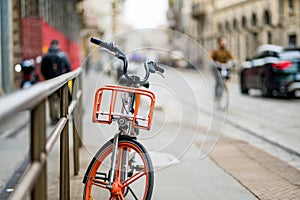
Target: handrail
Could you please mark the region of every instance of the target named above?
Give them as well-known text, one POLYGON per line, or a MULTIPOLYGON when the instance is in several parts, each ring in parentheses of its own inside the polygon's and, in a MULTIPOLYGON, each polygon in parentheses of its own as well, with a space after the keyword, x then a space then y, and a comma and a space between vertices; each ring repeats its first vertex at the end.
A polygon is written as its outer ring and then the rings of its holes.
POLYGON ((31 87, 11 94, 1 97, 0 98, 0 122, 5 119, 11 116, 16 112, 21 112, 19 111, 27 110, 32 108, 42 101, 68 81, 73 79, 78 76, 81 72, 81 68, 73 71, 55 78, 51 79, 47 81, 36 84, 31 87))
POLYGON ((69 120, 72 119, 73 129, 73 141, 74 175, 78 175, 79 167, 79 148, 81 143, 79 135, 82 135, 82 88, 81 77, 82 69, 80 68, 47 81, 34 85, 27 89, 22 90, 0 98, 0 124, 4 122, 15 114, 29 109, 31 113, 30 122, 31 129, 30 148, 30 157, 31 161, 27 169, 13 191, 9 198, 14 200, 24 199, 30 194, 32 199, 47 199, 47 173, 46 168, 48 155, 54 145, 60 136, 60 199, 70 199, 70 180, 69 157, 69 120), (61 92, 60 99, 61 105, 60 112, 61 114, 60 119, 50 134, 46 139, 46 99, 51 95, 58 90, 61 92), (68 98, 68 82, 72 80, 73 82, 72 100, 69 105, 68 98))

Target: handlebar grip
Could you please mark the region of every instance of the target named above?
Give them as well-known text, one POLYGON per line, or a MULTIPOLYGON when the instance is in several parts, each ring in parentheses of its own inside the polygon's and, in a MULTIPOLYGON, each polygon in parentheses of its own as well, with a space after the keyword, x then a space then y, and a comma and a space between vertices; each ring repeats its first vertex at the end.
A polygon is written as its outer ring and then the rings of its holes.
POLYGON ((114 53, 116 53, 115 49, 114 49, 115 47, 113 43, 111 43, 105 42, 99 39, 92 37, 90 40, 91 42, 104 48, 114 53))
POLYGON ((110 51, 115 54, 117 54, 117 57, 120 56, 124 57, 125 54, 113 43, 111 42, 107 43, 109 42, 105 42, 99 39, 97 39, 93 37, 90 40, 91 42, 104 48, 110 51))
POLYGON ((93 37, 91 39, 90 37, 90 42, 91 42, 97 45, 101 45, 103 42, 104 44, 104 42, 100 40, 93 37))

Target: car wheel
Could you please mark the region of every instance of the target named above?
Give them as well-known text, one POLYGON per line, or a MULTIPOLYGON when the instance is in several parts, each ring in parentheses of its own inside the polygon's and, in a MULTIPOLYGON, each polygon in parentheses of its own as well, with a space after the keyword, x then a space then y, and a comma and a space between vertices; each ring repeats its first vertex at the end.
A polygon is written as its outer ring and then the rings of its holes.
POLYGON ((265 79, 263 79, 261 83, 261 88, 262 96, 265 97, 271 97, 272 96, 272 92, 267 88, 265 79))
POLYGON ((240 90, 242 94, 248 94, 249 93, 249 89, 245 86, 243 79, 243 77, 241 77, 240 82, 240 90))
POLYGON ((249 89, 244 86, 245 85, 241 83, 240 89, 242 94, 248 94, 249 93, 249 89))
POLYGON ((295 91, 291 91, 293 92, 288 92, 287 95, 288 98, 295 98, 296 96, 295 91))

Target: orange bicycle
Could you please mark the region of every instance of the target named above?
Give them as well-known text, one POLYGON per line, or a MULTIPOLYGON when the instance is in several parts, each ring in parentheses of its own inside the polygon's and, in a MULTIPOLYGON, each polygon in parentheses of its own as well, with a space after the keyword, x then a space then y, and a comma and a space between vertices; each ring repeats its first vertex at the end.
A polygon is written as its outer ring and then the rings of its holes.
POLYGON ((117 58, 123 61, 123 75, 119 80, 120 85, 106 85, 98 89, 95 95, 93 115, 93 122, 105 124, 109 124, 115 121, 118 125, 118 131, 113 138, 103 145, 96 154, 90 163, 83 179, 84 187, 83 199, 136 199, 140 199, 147 200, 151 199, 154 182, 154 173, 151 159, 148 152, 144 146, 136 140, 139 133, 139 129, 150 130, 155 101, 155 97, 154 93, 147 89, 142 89, 141 87, 149 88, 149 84, 148 79, 151 73, 158 73, 162 75, 164 69, 156 65, 155 61, 148 61, 144 63, 145 75, 142 80, 139 76, 127 74, 128 61, 124 53, 112 43, 108 43, 91 37, 91 42, 98 45, 107 50, 117 58))

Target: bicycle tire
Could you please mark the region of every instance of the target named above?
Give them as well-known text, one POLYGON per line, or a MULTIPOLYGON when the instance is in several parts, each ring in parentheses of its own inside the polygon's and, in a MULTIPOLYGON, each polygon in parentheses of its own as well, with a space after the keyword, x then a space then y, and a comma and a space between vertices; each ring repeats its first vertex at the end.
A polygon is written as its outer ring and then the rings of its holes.
POLYGON ((228 83, 224 82, 223 83, 223 91, 221 96, 216 102, 217 109, 220 110, 228 111, 230 102, 230 91, 229 93, 228 83))
MULTIPOLYGON (((145 200, 150 200, 152 196, 153 189, 154 183, 154 175, 152 163, 149 154, 143 145, 141 144, 133 138, 129 136, 124 136, 120 135, 118 145, 118 150, 123 149, 130 149, 137 153, 142 161, 144 165, 144 176, 143 174, 145 180, 142 198, 138 198, 145 200)), ((94 199, 91 194, 96 190, 101 189, 101 186, 95 184, 95 182, 101 182, 102 186, 109 181, 103 181, 97 180, 96 176, 97 172, 103 175, 104 173, 98 171, 104 163, 105 159, 110 159, 111 154, 112 150, 113 138, 111 140, 104 144, 99 150, 94 157, 89 165, 83 181, 84 185, 83 199, 85 200, 90 199, 94 199)), ((118 199, 120 198, 110 189, 106 188, 108 194, 110 199, 118 199)), ((125 199, 124 197, 129 193, 128 190, 125 192, 123 187, 122 194, 117 194, 123 196, 120 199, 125 199)), ((130 176, 127 180, 123 180, 124 183, 129 181, 129 179, 133 179, 134 175, 142 172, 138 172, 130 176)), ((130 188, 131 182, 128 186, 131 193, 133 193, 130 188)), ((118 182, 116 180, 117 174, 114 179, 114 182, 118 182)), ((133 198, 136 199, 135 194, 132 194, 133 198)), ((102 191, 106 191, 103 188, 102 191)), ((140 176, 137 180, 141 178, 140 176)))
POLYGON ((226 98, 225 96, 226 99, 225 106, 224 110, 225 108, 225 111, 228 111, 230 102, 230 95, 228 83, 224 83, 224 91, 226 98))

